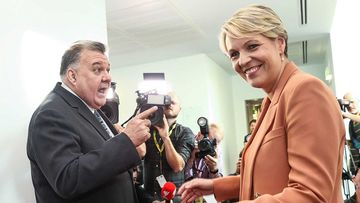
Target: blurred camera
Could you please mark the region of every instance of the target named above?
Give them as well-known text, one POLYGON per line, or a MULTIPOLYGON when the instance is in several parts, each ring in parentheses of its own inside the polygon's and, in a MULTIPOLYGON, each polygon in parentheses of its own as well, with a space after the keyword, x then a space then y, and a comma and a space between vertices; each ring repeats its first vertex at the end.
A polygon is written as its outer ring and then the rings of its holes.
POLYGON ((337 99, 338 102, 340 106, 341 110, 345 112, 348 106, 349 108, 350 105, 350 101, 345 99, 337 99))
POLYGON ((171 97, 167 95, 165 95, 157 94, 156 91, 151 91, 143 93, 141 93, 138 91, 135 92, 138 94, 138 98, 136 100, 139 110, 140 108, 140 113, 154 106, 158 106, 158 108, 156 112, 151 115, 148 119, 151 121, 151 125, 158 125, 158 126, 163 124, 164 107, 170 106, 171 102, 171 97))
POLYGON ((201 117, 197 120, 198 126, 199 124, 201 134, 205 137, 199 141, 198 142, 198 146, 199 152, 198 152, 195 154, 196 158, 203 158, 207 155, 215 156, 216 154, 215 148, 216 146, 216 139, 210 140, 208 136, 209 136, 209 131, 208 122, 206 118, 205 117, 201 117))
POLYGON ((105 105, 100 108, 111 122, 113 124, 114 124, 118 123, 119 119, 119 97, 117 93, 115 92, 116 86, 116 82, 111 82, 111 87, 108 94, 105 105))

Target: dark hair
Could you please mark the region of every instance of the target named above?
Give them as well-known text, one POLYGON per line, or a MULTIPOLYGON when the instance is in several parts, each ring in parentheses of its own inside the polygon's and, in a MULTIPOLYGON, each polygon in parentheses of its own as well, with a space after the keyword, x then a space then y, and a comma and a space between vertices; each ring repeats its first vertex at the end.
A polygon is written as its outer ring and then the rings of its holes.
POLYGON ((67 50, 65 52, 62 57, 61 65, 60 70, 60 77, 64 76, 66 72, 70 65, 77 64, 80 60, 80 56, 83 50, 88 50, 100 52, 104 54, 106 50, 106 49, 104 44, 99 42, 87 40, 80 40, 82 41, 78 41, 74 42, 72 46, 67 50))
POLYGON ((256 119, 252 119, 251 121, 250 119, 249 126, 253 123, 256 123, 256 119))

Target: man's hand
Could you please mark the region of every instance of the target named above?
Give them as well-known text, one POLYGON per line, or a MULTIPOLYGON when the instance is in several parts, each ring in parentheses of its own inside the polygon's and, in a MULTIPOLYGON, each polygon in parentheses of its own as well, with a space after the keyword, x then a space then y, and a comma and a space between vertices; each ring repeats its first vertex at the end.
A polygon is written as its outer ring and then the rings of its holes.
POLYGON ((167 119, 166 118, 164 114, 163 116, 163 122, 162 126, 154 126, 157 130, 158 131, 160 136, 163 140, 170 136, 169 133, 169 127, 167 119))
POLYGON ((204 158, 205 163, 209 169, 210 171, 214 171, 218 170, 218 168, 217 164, 218 160, 217 155, 214 157, 210 155, 206 155, 204 158))
POLYGON ((150 129, 151 123, 149 119, 146 119, 157 110, 157 106, 155 106, 137 115, 129 121, 124 130, 123 131, 130 139, 136 147, 140 145, 150 138, 150 129))
POLYGON ((119 133, 123 132, 124 128, 119 124, 121 123, 118 123, 114 124, 115 129, 119 132, 117 133, 119 133))
POLYGON ((343 118, 348 118, 356 122, 360 123, 360 116, 356 114, 348 113, 350 112, 345 112, 341 111, 343 118))
POLYGON ((195 136, 195 140, 198 141, 202 140, 204 137, 201 133, 202 132, 197 132, 199 133, 195 136))

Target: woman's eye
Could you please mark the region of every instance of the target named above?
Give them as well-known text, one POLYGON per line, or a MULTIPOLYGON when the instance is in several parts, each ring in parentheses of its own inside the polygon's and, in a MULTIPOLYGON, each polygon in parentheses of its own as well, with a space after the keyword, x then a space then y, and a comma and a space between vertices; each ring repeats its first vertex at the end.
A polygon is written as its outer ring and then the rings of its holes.
POLYGON ((239 56, 239 52, 235 51, 233 53, 232 51, 229 55, 231 60, 232 59, 233 59, 239 56))
POLYGON ((249 48, 247 49, 252 50, 258 47, 260 45, 256 44, 252 44, 247 47, 249 48))

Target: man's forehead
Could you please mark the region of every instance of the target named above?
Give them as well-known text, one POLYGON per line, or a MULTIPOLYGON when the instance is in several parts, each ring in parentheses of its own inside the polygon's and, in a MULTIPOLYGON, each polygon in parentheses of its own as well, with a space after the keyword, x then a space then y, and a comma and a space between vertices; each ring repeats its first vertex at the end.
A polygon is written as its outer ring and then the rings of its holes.
POLYGON ((171 99, 172 101, 176 103, 179 103, 179 99, 175 93, 171 92, 167 94, 171 97, 171 99))

